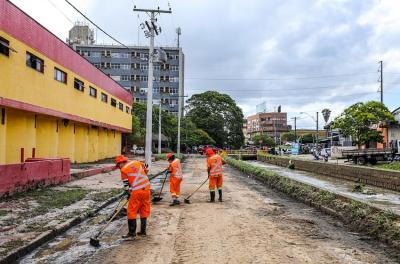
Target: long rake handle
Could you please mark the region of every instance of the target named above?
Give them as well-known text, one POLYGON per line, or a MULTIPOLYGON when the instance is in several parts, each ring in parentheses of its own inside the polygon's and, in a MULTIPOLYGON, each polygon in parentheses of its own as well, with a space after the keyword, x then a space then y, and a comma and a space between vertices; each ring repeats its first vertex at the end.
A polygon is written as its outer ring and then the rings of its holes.
POLYGON ((198 188, 187 197, 186 196, 185 200, 188 199, 198 191, 209 179, 207 178, 198 188))
POLYGON ((122 209, 128 202, 129 200, 127 199, 124 203, 112 216, 108 221, 101 229, 95 237, 96 238, 98 238, 101 234, 109 225, 113 220, 119 213, 122 209))
POLYGON ((164 187, 165 181, 166 183, 166 179, 168 175, 169 174, 165 174, 165 175, 162 186, 158 195, 158 197, 161 197, 162 191, 164 187))

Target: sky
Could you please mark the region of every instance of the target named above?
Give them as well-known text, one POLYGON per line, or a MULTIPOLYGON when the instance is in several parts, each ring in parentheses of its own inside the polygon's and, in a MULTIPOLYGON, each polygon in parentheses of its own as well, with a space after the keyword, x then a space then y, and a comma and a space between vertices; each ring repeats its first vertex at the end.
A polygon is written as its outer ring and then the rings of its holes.
MULTIPOLYGON (((332 109, 331 119, 338 115, 347 107, 354 103, 380 99, 379 61, 383 61, 384 102, 391 111, 400 106, 400 1, 396 0, 169 0, 117 0, 111 1, 89 0, 68 0, 105 30, 124 44, 147 45, 149 41, 137 25, 149 18, 145 15, 132 12, 134 4, 139 8, 151 8, 172 9, 172 14, 163 14, 157 18, 163 33, 154 40, 157 46, 176 46, 176 27, 182 27, 181 45, 185 54, 185 94, 189 96, 209 90, 213 90, 230 95, 242 109, 245 116, 255 113, 257 104, 265 102, 271 112, 280 104, 283 111, 288 113, 288 122, 293 125, 291 118, 298 117, 297 128, 315 128, 315 121, 310 117, 325 108, 332 109)), ((43 0, 37 1, 13 0, 11 1, 63 40, 67 38, 69 30, 75 21, 87 22, 63 0, 43 0)), ((97 30, 97 42, 109 44, 113 41, 97 30)))

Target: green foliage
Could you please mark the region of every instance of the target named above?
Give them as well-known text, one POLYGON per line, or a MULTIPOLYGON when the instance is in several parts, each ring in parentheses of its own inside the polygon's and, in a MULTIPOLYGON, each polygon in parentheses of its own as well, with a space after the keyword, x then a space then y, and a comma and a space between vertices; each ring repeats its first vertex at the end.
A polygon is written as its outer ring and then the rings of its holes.
POLYGON ((276 144, 273 138, 270 137, 266 135, 255 135, 252 139, 255 145, 258 145, 270 147, 274 147, 276 144))
POLYGON ((392 170, 396 170, 400 171, 400 162, 394 162, 390 163, 384 164, 379 164, 373 167, 376 168, 387 169, 392 170))
MULTIPOLYGON (((161 153, 163 154, 156 154, 154 155, 155 159, 155 161, 162 160, 166 160, 166 153, 161 153)), ((176 158, 180 159, 181 162, 184 162, 186 158, 185 155, 183 155, 182 153, 178 155, 176 154, 175 153, 176 158)))
POLYGON ((394 121, 394 117, 390 112, 385 105, 379 102, 371 101, 365 103, 359 102, 345 109, 343 113, 333 121, 333 128, 339 128, 345 136, 352 136, 353 142, 359 145, 367 145, 371 142, 383 142, 383 137, 380 131, 371 128, 372 126, 377 125, 382 122, 394 121))
POLYGON ((228 95, 219 93, 215 91, 208 91, 203 93, 193 95, 187 102, 188 116, 193 123, 199 128, 205 131, 215 142, 218 147, 230 146, 231 147, 238 148, 242 146, 244 142, 244 137, 242 127, 243 114, 241 109, 237 106, 235 101, 228 95))
POLYGON ((282 142, 283 141, 293 142, 296 141, 296 136, 294 132, 284 132, 286 133, 282 133, 281 138, 282 142))
POLYGON ((299 141, 302 143, 312 143, 314 142, 314 138, 313 134, 309 133, 310 134, 305 134, 302 136, 301 136, 299 141))
POLYGON ((144 140, 145 130, 141 125, 141 124, 140 120, 138 116, 132 115, 132 132, 129 136, 130 139, 132 144, 140 145, 144 145, 144 140))
POLYGON ((215 145, 216 142, 208 135, 208 133, 201 129, 197 128, 195 124, 190 120, 190 118, 185 117, 182 121, 182 131, 181 133, 182 137, 182 141, 188 146, 209 145, 215 145))

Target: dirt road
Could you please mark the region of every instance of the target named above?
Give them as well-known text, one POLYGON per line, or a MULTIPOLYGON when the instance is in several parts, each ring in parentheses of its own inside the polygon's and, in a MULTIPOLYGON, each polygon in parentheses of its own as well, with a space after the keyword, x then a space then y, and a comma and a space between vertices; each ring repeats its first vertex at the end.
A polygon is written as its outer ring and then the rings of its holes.
MULTIPOLYGON (((262 186, 257 182, 230 168, 225 168, 224 202, 212 204, 205 202, 208 198, 208 191, 206 186, 191 199, 192 204, 172 208, 168 206, 168 199, 164 199, 163 203, 154 206, 147 237, 123 243, 117 246, 98 252, 91 258, 90 263, 125 263, 134 261, 136 263, 397 263, 393 256, 382 246, 366 241, 368 239, 349 232, 338 222, 332 218, 324 215, 305 205, 298 203, 262 186)), ((204 159, 189 159, 184 169, 184 177, 183 189, 185 194, 195 189, 205 178, 204 159)), ((126 224, 118 231, 121 235, 126 232, 126 224)))

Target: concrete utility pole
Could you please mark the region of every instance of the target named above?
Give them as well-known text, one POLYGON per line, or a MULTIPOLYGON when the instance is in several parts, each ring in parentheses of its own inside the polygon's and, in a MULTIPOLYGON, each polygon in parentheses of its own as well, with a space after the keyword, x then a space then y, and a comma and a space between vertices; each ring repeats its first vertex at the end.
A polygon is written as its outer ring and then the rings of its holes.
POLYGON ((181 30, 179 27, 176 32, 177 32, 178 38, 178 43, 179 53, 178 57, 179 61, 179 86, 178 91, 179 89, 178 96, 178 118, 177 147, 177 155, 179 155, 181 151, 180 152, 181 144, 181 126, 182 110, 184 97, 183 92, 183 55, 182 50, 179 46, 179 37, 181 34, 181 30))
POLYGON ((139 12, 143 12, 147 13, 150 17, 150 23, 146 20, 145 24, 141 24, 142 29, 146 28, 149 30, 145 30, 145 37, 150 38, 149 57, 148 82, 147 104, 146 121, 146 127, 145 150, 145 163, 151 168, 152 148, 152 118, 153 96, 153 81, 154 77, 153 74, 154 48, 154 40, 155 34, 157 35, 161 32, 161 28, 157 27, 155 23, 157 22, 156 18, 156 14, 167 13, 172 13, 171 9, 167 10, 153 9, 137 9, 135 5, 133 11, 139 12))
POLYGON ((294 120, 294 128, 295 140, 297 143, 297 117, 293 117, 292 119, 294 120))
POLYGON ((383 103, 383 61, 378 62, 380 63, 380 71, 379 69, 380 75, 380 102, 383 103))
POLYGON ((161 154, 161 141, 162 143, 161 136, 161 128, 162 122, 161 124, 162 120, 161 122, 162 114, 161 116, 162 108, 161 100, 160 98, 159 109, 159 128, 158 143, 158 154, 161 154))
POLYGON ((316 132, 317 130, 316 139, 316 146, 318 146, 319 132, 319 114, 320 113, 316 112, 316 132))

